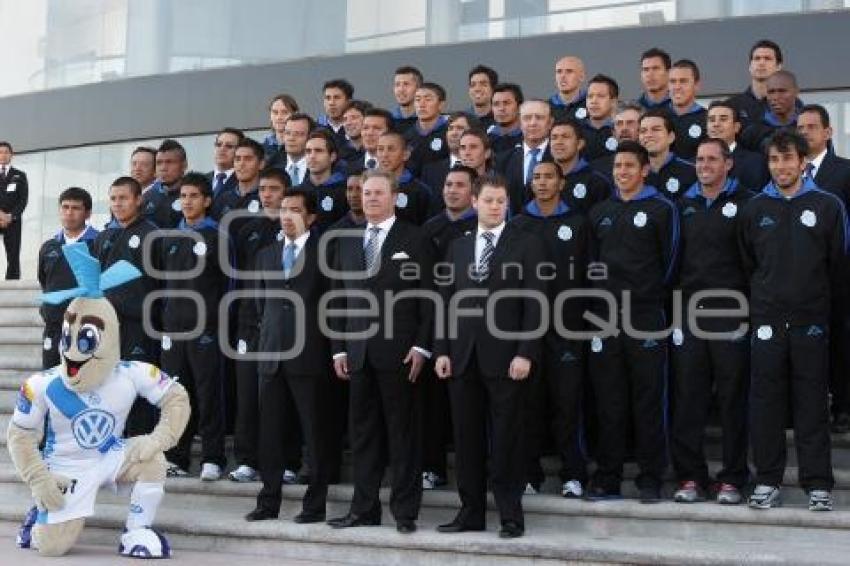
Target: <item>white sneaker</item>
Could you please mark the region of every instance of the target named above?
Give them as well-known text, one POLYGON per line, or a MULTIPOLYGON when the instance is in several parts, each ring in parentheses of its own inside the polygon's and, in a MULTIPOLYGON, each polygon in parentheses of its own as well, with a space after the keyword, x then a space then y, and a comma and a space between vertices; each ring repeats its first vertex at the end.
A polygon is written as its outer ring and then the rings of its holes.
POLYGON ((567 498, 583 498, 583 487, 580 481, 576 480, 569 480, 562 485, 561 496, 567 498))
POLYGON ((423 472, 422 477, 422 488, 425 490, 431 490, 436 489, 441 486, 446 485, 446 480, 441 476, 433 472, 423 472))
POLYGON ((282 479, 283 484, 288 485, 293 485, 297 484, 297 473, 292 470, 285 469, 283 474, 282 479))
POLYGON ((531 484, 532 483, 527 483, 525 489, 524 494, 527 495, 537 495, 540 491, 531 484))
POLYGON ((171 558, 171 553, 170 546, 166 538, 158 532, 148 527, 125 531, 120 537, 119 554, 126 557, 139 558, 171 558))
POLYGON ((231 481, 242 483, 253 482, 259 480, 259 476, 256 470, 249 466, 245 465, 240 465, 238 468, 230 472, 228 476, 231 481))
POLYGON ((222 472, 221 467, 216 464, 207 462, 202 464, 202 467, 200 475, 200 479, 203 481, 217 481, 221 478, 222 472))
POLYGON ((781 506, 781 501, 780 488, 776 486, 757 484, 749 498, 748 504, 750 508, 757 509, 768 509, 781 506))

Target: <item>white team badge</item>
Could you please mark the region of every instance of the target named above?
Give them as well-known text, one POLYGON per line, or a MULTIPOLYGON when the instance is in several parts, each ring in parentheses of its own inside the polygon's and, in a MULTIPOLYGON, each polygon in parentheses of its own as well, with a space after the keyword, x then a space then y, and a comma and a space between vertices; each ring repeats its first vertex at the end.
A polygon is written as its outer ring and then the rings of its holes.
POLYGON ((641 228, 645 226, 647 222, 647 216, 645 212, 639 211, 634 215, 633 222, 636 227, 641 228))
POLYGON ((408 204, 408 198, 407 194, 403 193, 399 193, 397 196, 396 202, 396 206, 399 208, 406 208, 408 204))
POLYGON ((679 346, 683 345, 684 339, 684 335, 681 329, 675 328, 672 333, 672 338, 674 345, 679 346))
POLYGON ((761 340, 765 341, 771 339, 773 335, 772 327, 768 325, 761 325, 757 330, 757 337, 761 340))
POLYGON ((181 212, 182 208, 179 199, 175 199, 172 203, 171 207, 173 211, 177 212, 181 212))
POLYGON ((563 225, 559 228, 557 235, 563 241, 568 241, 572 238, 573 234, 572 230, 569 226, 563 225))
POLYGON ((164 335, 161 342, 162 350, 166 351, 170 350, 172 346, 172 342, 170 337, 166 335, 164 335))
POLYGON ((241 355, 242 355, 246 354, 247 350, 247 344, 245 340, 241 339, 239 339, 237 345, 237 352, 241 355))
POLYGON ((253 200, 249 203, 249 204, 247 208, 249 212, 253 213, 257 213, 260 209, 260 205, 259 201, 253 200))
POLYGON ((601 338, 594 336, 591 341, 591 350, 596 353, 598 353, 602 351, 603 345, 601 338))
POLYGON ((586 186, 582 183, 577 183, 573 189, 573 194, 576 198, 581 199, 585 198, 587 193, 586 186))
POLYGON ((588 113, 585 107, 581 107, 576 110, 574 114, 576 118, 581 120, 586 118, 588 113))
POLYGON ((736 216, 738 208, 736 204, 731 202, 727 202, 722 209, 722 214, 728 218, 732 218, 736 216))
POLYGON ((207 246, 205 242, 199 242, 194 243, 193 250, 194 254, 198 256, 202 256, 206 254, 207 250, 207 246))
POLYGON ((135 249, 139 247, 140 243, 140 239, 138 235, 134 235, 129 239, 128 243, 129 247, 135 249))
POLYGON ((701 136, 702 132, 702 129, 700 125, 696 124, 692 124, 689 129, 688 133, 690 137, 695 139, 701 136))
POLYGON ((327 212, 331 211, 333 207, 334 202, 332 197, 330 196, 325 196, 322 200, 321 202, 321 206, 324 211, 327 212))
POLYGON ((282 231, 281 231, 276 235, 276 239, 279 243, 279 241, 283 241, 284 237, 284 235, 282 231))
POLYGON ((616 138, 612 136, 605 141, 605 147, 607 150, 612 152, 616 150, 618 146, 618 142, 616 138))
POLYGON ((805 210, 801 215, 800 219, 803 225, 810 228, 815 226, 817 221, 816 215, 813 211, 809 210, 805 210))
POLYGON ((435 152, 440 151, 442 147, 442 141, 440 138, 436 138, 431 141, 430 148, 435 152))
POLYGON ((45 337, 43 343, 43 350, 48 351, 52 349, 52 339, 49 337, 45 337))
POLYGON ((667 180, 666 185, 667 190, 672 193, 676 193, 679 191, 680 185, 679 181, 676 177, 672 177, 667 180))

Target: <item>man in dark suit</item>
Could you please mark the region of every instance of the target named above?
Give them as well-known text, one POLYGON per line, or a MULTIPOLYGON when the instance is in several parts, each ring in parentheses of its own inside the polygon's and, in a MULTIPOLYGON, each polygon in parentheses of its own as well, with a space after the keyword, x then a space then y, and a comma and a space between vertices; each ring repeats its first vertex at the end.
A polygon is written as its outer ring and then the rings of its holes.
POLYGON ((22 171, 11 166, 13 151, 11 144, 6 141, 0 141, 0 234, 2 234, 7 261, 6 280, 20 279, 20 253, 22 220, 21 216, 28 202, 28 183, 26 174, 22 171))
POLYGON ((501 177, 487 175, 477 178, 474 187, 474 205, 478 214, 477 231, 452 241, 444 261, 453 268, 453 281, 441 289, 445 304, 456 304, 448 312, 449 328, 457 324, 456 332, 435 342, 435 371, 440 379, 452 378, 449 384, 454 429, 457 478, 461 509, 452 521, 437 528, 441 532, 451 533, 485 529, 488 441, 488 420, 490 444, 490 481, 501 520, 500 538, 515 538, 524 534, 524 517, 521 503, 525 471, 523 411, 528 376, 539 355, 540 339, 547 328, 542 316, 541 301, 545 302, 545 283, 536 276, 538 267, 544 260, 542 242, 533 234, 506 224, 509 198, 507 183, 501 177), (484 309, 492 294, 507 290, 527 294, 500 299, 490 322, 482 316, 460 316, 456 309, 484 309), (504 333, 521 334, 519 338, 496 337, 495 328, 504 333), (457 294, 468 295, 469 299, 457 301, 457 294))
POLYGON ((324 522, 328 479, 324 425, 328 417, 321 409, 325 400, 331 369, 329 344, 319 327, 319 306, 321 297, 329 288, 329 280, 319 267, 319 236, 309 230, 317 217, 317 204, 314 192, 295 188, 287 193, 281 205, 280 218, 284 238, 263 249, 257 259, 257 268, 261 273, 256 300, 259 318, 260 429, 259 444, 259 463, 263 486, 257 498, 257 507, 245 517, 249 521, 277 518, 281 502, 281 489, 285 455, 280 438, 284 435, 288 411, 297 411, 310 460, 310 482, 303 498, 303 509, 293 520, 298 523, 324 522), (283 293, 297 295, 302 305, 288 297, 283 293), (306 309, 301 320, 296 311, 306 309))
POLYGON ((727 100, 712 101, 709 106, 707 114, 707 131, 708 137, 722 140, 729 147, 733 161, 733 166, 728 176, 737 179, 742 187, 756 191, 760 191, 770 180, 764 153, 751 151, 744 148, 737 140, 742 128, 740 115, 733 103, 727 100))
POLYGON ((234 162, 237 145, 244 139, 244 133, 237 129, 228 127, 222 129, 216 136, 214 143, 214 169, 206 175, 212 188, 214 201, 220 195, 226 192, 238 190, 238 181, 234 173, 234 162))
POLYGON ((520 106, 520 125, 523 135, 522 142, 511 150, 506 152, 500 156, 495 164, 495 169, 507 179, 509 191, 510 211, 514 214, 519 214, 526 203, 532 198, 529 187, 534 166, 544 158, 551 158, 548 142, 549 133, 553 123, 551 107, 547 102, 540 100, 527 100, 520 106))
POLYGON ((423 296, 432 286, 433 246, 421 229, 396 217, 394 206, 399 190, 394 174, 371 170, 364 174, 363 209, 367 224, 358 237, 340 238, 335 268, 349 277, 334 280, 334 289, 343 292, 344 324, 335 324, 335 330, 344 330, 343 339, 335 338, 332 345, 335 372, 340 379, 350 379, 350 439, 353 461, 354 494, 348 514, 328 522, 336 528, 381 524, 381 507, 378 495, 385 462, 382 437, 386 436, 392 482, 390 508, 400 533, 414 533, 421 500, 421 433, 418 377, 430 353, 434 305, 423 296), (397 300, 397 294, 416 291, 420 295, 397 300), (363 307, 376 307, 373 318, 363 307))
MULTIPOLYGON (((850 161, 836 155, 831 146, 832 130, 828 113, 822 105, 805 105, 801 110, 798 118, 797 129, 809 144, 805 174, 814 181, 816 186, 839 197, 846 207, 850 202, 850 161)), ((832 299, 837 303, 832 313, 830 352, 830 390, 832 397, 833 431, 843 433, 850 431, 850 385, 848 381, 847 372, 850 365, 847 355, 847 321, 850 316, 850 297, 842 287, 843 294, 832 299)))

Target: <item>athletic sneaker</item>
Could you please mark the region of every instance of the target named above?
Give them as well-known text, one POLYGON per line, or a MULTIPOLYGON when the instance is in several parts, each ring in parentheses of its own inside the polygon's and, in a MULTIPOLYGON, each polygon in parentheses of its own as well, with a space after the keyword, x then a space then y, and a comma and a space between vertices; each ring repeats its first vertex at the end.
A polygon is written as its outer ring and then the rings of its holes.
POLYGON ((178 465, 167 461, 166 473, 167 477, 177 477, 179 478, 188 477, 188 472, 184 469, 178 465))
POLYGON ((259 480, 259 475, 255 469, 246 465, 241 465, 237 468, 229 473, 228 478, 232 481, 242 483, 254 482, 259 480))
POLYGON ((282 479, 283 484, 288 485, 296 485, 298 482, 298 477, 296 472, 292 470, 285 469, 283 474, 282 479))
POLYGON ((742 503, 742 496, 739 489, 734 485, 726 483, 722 483, 719 487, 716 498, 717 503, 724 505, 736 505, 742 503))
POLYGON ((758 484, 749 498, 748 505, 754 509, 768 509, 781 506, 780 487, 760 484, 758 484))
POLYGON ((833 507, 831 492, 827 490, 818 490, 814 489, 809 492, 809 511, 831 511, 833 507))
POLYGON ((563 483, 562 487, 561 492, 562 497, 569 498, 583 498, 584 490, 582 484, 579 480, 570 480, 563 483))
POLYGON ((539 487, 536 487, 530 483, 527 483, 525 489, 524 494, 527 495, 537 495, 539 492, 539 487))
POLYGON ((217 481, 221 478, 222 472, 221 467, 216 464, 207 462, 208 463, 203 463, 200 475, 200 479, 203 481, 217 481))
POLYGON ((426 471, 422 473, 422 489, 427 490, 432 490, 442 486, 446 485, 447 482, 445 478, 433 472, 426 471))
POLYGON ((674 501, 678 503, 692 503, 704 501, 705 497, 702 490, 696 481, 690 480, 680 482, 679 486, 674 495, 674 501))

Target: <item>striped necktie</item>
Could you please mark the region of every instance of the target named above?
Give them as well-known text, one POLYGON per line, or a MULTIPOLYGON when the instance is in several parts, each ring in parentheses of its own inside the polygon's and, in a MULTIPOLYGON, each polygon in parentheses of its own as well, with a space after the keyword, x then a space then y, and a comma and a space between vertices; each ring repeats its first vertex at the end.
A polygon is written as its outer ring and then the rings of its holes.
POLYGON ((495 251, 493 243, 495 235, 492 232, 486 231, 481 234, 485 241, 483 249, 479 258, 477 269, 477 273, 480 280, 486 279, 489 275, 490 261, 495 251))
POLYGON ((379 264, 379 237, 381 228, 377 226, 374 226, 369 228, 370 233, 364 249, 364 253, 366 265, 366 270, 369 275, 373 275, 375 272, 379 264))

